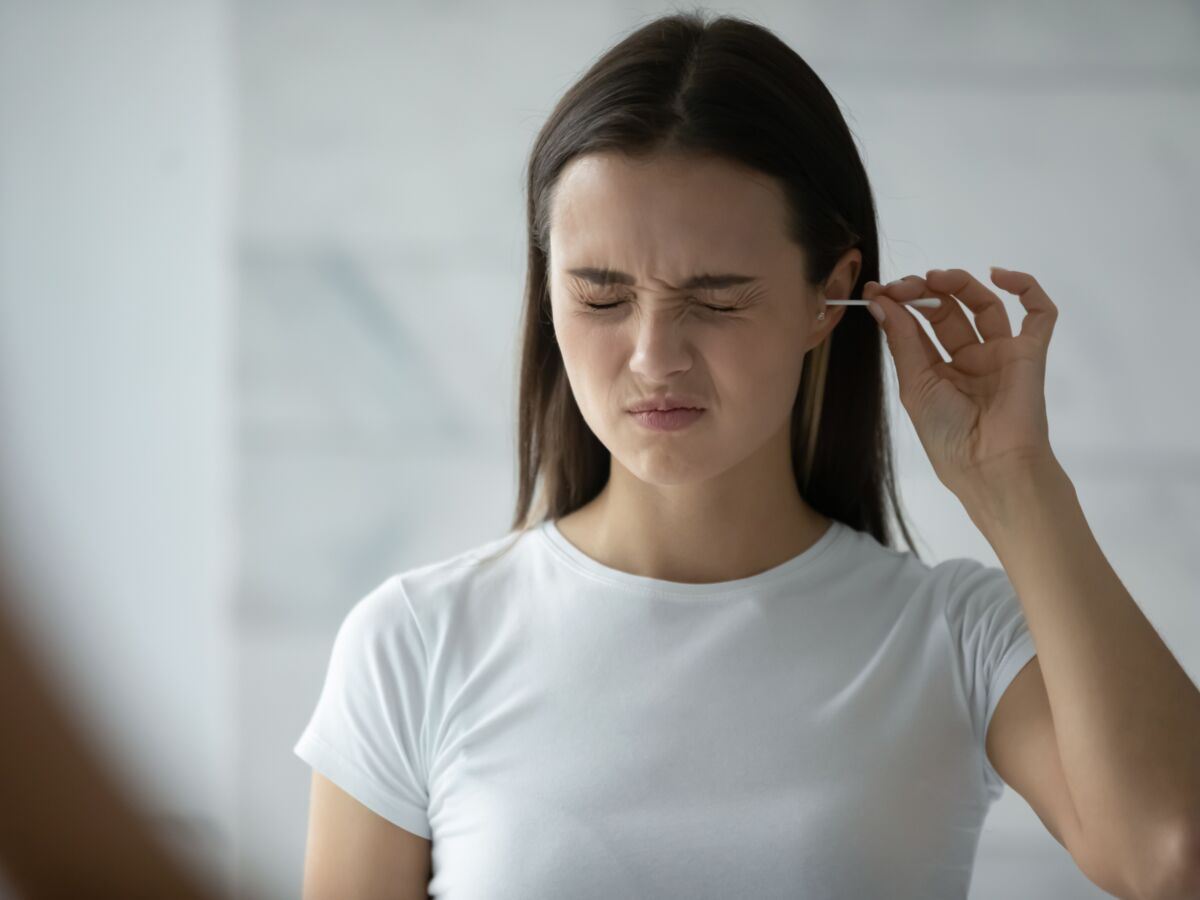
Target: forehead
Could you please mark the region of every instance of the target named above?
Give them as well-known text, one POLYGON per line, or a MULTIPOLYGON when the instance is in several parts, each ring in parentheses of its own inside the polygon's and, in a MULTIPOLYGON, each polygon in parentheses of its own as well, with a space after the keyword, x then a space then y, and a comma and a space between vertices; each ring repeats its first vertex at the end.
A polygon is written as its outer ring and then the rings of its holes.
POLYGON ((639 279, 673 280, 691 275, 698 265, 719 268, 727 261, 730 268, 769 258, 790 246, 784 230, 785 205, 782 192, 774 179, 723 160, 674 157, 634 160, 614 152, 577 157, 562 171, 550 213, 550 252, 556 271, 577 266, 609 266, 631 272, 639 279))

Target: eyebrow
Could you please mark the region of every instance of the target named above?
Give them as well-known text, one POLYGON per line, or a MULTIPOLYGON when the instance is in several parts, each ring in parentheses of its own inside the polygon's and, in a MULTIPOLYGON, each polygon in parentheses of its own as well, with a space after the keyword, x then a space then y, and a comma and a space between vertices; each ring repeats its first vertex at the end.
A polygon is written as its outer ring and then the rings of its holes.
MULTIPOLYGON (((715 274, 706 273, 693 276, 683 283, 682 288, 696 288, 719 289, 754 282, 758 278, 736 273, 723 273, 715 274)), ((568 270, 569 273, 600 286, 606 286, 614 284, 631 285, 635 284, 635 278, 627 273, 606 268, 590 267, 581 267, 568 270)))

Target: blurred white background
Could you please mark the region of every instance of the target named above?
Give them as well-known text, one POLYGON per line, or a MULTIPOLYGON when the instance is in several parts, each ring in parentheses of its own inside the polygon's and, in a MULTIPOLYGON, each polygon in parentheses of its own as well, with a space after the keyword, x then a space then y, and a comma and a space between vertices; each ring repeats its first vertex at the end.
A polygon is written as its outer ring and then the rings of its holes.
MULTIPOLYGON (((72 706, 180 851, 206 862, 235 897, 286 898, 300 895, 310 770, 290 752, 316 701, 336 627, 352 604, 394 571, 443 558, 506 533, 514 496, 515 356, 526 252, 522 171, 533 138, 558 97, 601 52, 646 20, 674 10, 667 4, 227 0, 68 2, 0 0, 0 517, 5 541, 37 589, 18 618, 69 687, 72 706)), ((1060 308, 1046 376, 1052 440, 1113 567, 1194 681, 1200 679, 1200 575, 1193 560, 1200 529, 1200 437, 1194 343, 1200 312, 1185 282, 1200 230, 1200 12, 1194 2, 987 3, 829 1, 703 7, 758 20, 799 52, 828 84, 858 138, 880 209, 882 281, 936 267, 965 267, 983 279, 991 263, 1034 273, 1060 308)), ((1008 788, 985 823, 970 897, 1101 898, 1021 797, 1008 788)), ((965 555, 999 564, 956 500, 935 478, 892 388, 903 497, 928 562, 965 555)), ((1014 325, 1024 311, 1006 296, 1014 325)))

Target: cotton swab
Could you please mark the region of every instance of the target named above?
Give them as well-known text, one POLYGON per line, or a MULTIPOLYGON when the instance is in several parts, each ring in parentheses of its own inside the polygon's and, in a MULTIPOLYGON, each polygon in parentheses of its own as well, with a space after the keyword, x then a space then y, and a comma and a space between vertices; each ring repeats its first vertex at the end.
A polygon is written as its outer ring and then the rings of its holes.
MULTIPOLYGON (((900 304, 926 308, 936 308, 940 306, 941 302, 941 298, 919 298, 919 299, 908 301, 892 301, 900 304)), ((869 300, 843 299, 828 299, 823 302, 827 305, 858 306, 866 306, 869 300)))

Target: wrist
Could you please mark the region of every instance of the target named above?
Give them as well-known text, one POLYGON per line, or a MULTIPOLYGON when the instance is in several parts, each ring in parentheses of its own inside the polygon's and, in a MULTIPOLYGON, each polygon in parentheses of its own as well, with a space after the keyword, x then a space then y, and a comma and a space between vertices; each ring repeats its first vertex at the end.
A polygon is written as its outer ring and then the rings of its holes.
POLYGON ((964 485, 954 491, 973 521, 985 534, 1000 533, 1026 524, 1031 516, 1038 516, 1038 510, 1060 508, 1062 500, 1076 499, 1074 486, 1055 456, 1049 454, 994 465, 980 470, 964 485))

